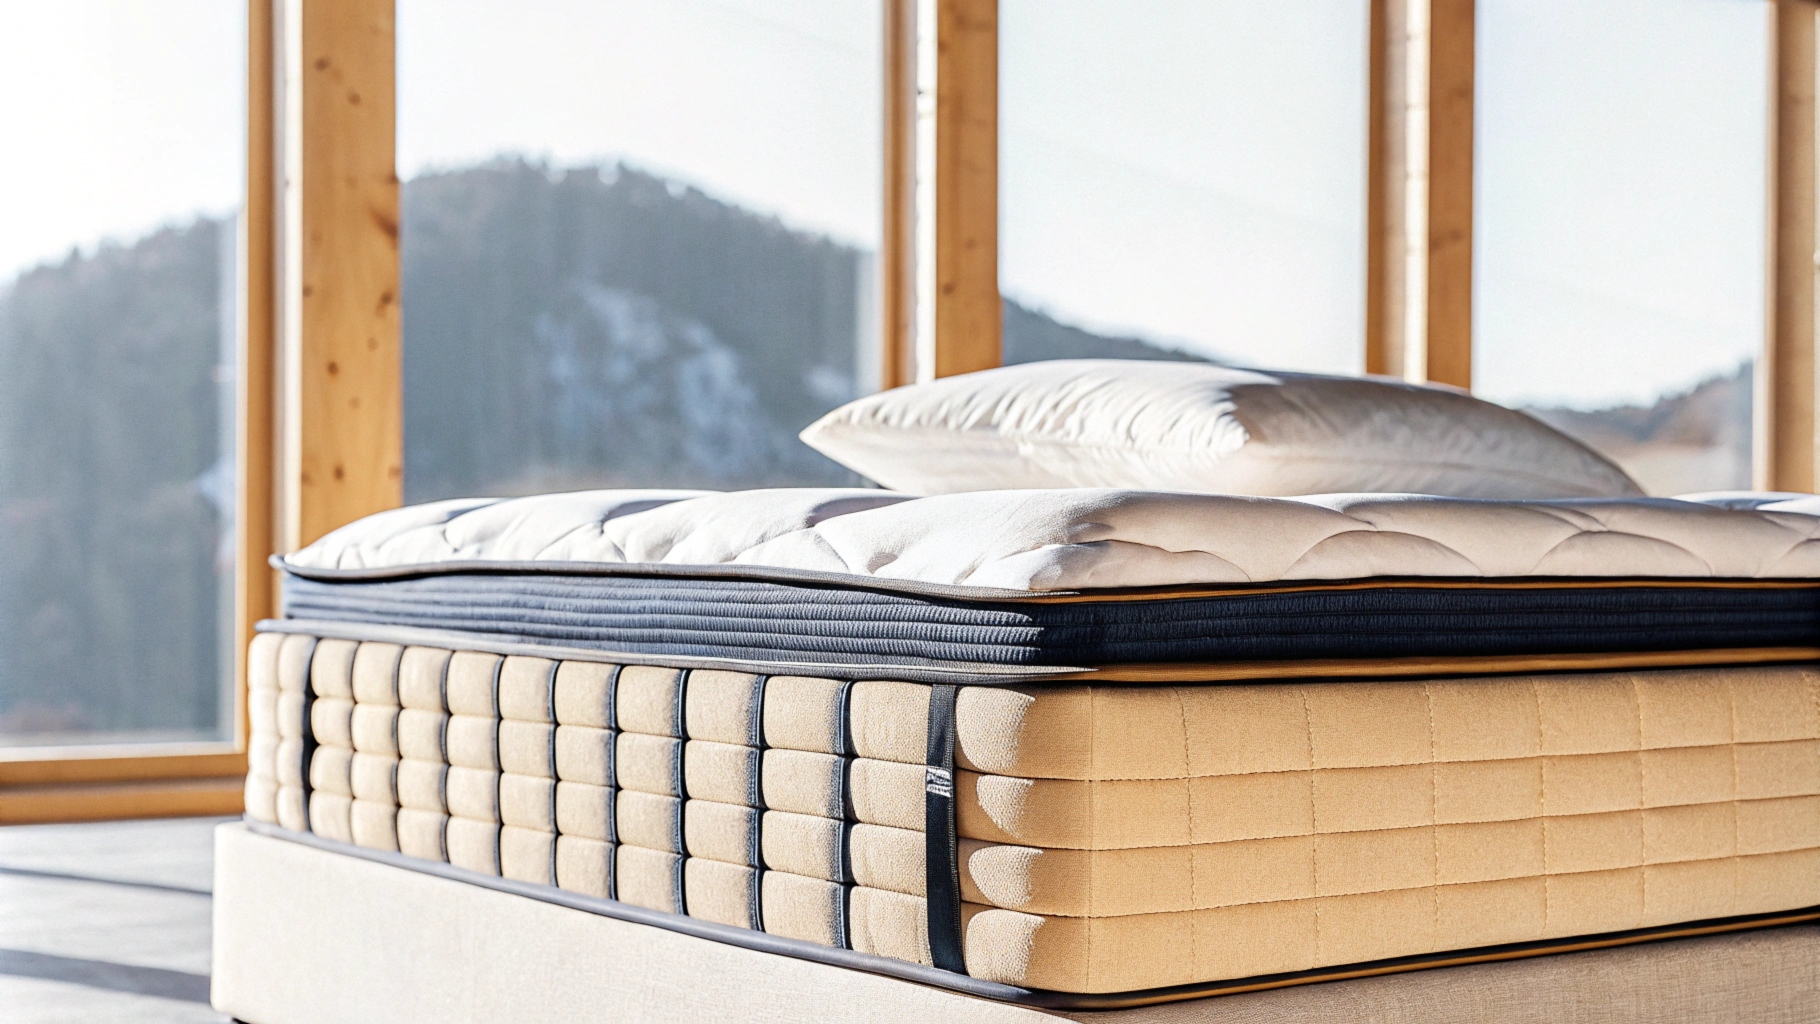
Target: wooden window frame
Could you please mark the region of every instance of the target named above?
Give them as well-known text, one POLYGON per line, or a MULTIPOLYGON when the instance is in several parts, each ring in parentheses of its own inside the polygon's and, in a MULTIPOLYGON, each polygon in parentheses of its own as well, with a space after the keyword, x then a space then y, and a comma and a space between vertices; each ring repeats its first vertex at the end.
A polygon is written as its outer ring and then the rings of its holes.
POLYGON ((1470 389, 1472 360, 1475 0, 1369 0, 1365 354, 1365 372, 1470 389))
POLYGON ((266 562, 273 553, 298 549, 337 526, 402 502, 402 459, 397 178, 395 171, 395 14, 393 0, 247 0, 247 133, 237 410, 233 735, 231 742, 0 749, 0 824, 241 812, 248 738, 245 651, 258 621, 276 614, 278 579, 266 562))
POLYGON ((1772 4, 1770 35, 1768 194, 1766 223, 1765 338, 1756 369, 1754 413, 1753 478, 1758 489, 1813 492, 1820 477, 1815 465, 1820 447, 1816 442, 1816 331, 1820 324, 1816 311, 1816 269, 1820 262, 1820 244, 1816 230, 1816 115, 1816 21, 1820 8, 1813 0, 1766 0, 1772 4))
MULTIPOLYGON (((266 564, 273 553, 295 550, 345 522, 402 503, 402 385, 398 182, 395 170, 395 0, 248 0, 248 109, 237 437, 234 740, 215 744, 0 749, 0 823, 238 812, 246 760, 245 650, 256 623, 278 611, 277 574, 266 564)), ((998 0, 883 0, 883 190, 880 271, 880 386, 888 387, 1000 365, 1002 321, 998 276, 998 0)), ((1474 0, 1359 0, 1369 5, 1365 361, 1367 371, 1470 388, 1472 358, 1474 0)), ((1758 363, 1757 486, 1812 491, 1816 482, 1816 114, 1816 0, 1764 0, 1773 6, 1765 345, 1758 363)))

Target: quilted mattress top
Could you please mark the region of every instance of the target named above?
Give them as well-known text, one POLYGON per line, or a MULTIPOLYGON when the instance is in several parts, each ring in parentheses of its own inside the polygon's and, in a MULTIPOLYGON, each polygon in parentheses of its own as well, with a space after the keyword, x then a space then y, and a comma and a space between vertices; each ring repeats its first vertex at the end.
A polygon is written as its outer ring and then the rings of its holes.
POLYGON ((1497 578, 1532 577, 1787 579, 1820 578, 1820 495, 1731 492, 1668 498, 1499 501, 1388 494, 1349 494, 1278 498, 1104 489, 1012 490, 920 497, 878 490, 802 488, 731 492, 600 490, 517 498, 450 500, 396 509, 364 518, 281 560, 295 575, 331 579, 509 567, 553 571, 701 567, 753 577, 835 576, 879 586, 928 586, 1031 593, 1125 588, 1403 577, 1497 578))

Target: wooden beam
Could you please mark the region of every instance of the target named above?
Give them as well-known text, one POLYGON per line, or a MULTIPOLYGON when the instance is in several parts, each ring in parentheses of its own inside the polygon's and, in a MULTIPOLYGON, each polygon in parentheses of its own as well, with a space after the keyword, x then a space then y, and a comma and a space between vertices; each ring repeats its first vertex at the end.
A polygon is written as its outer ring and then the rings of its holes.
POLYGON ((74 783, 135 782, 245 775, 247 755, 218 743, 189 747, 173 744, 64 748, 27 748, 0 752, 0 765, 0 796, 13 787, 74 783))
POLYGON ((93 783, 0 788, 0 825, 91 821, 141 818, 239 814, 243 810, 244 775, 224 777, 145 782, 93 783))
POLYGON ((402 423, 398 182, 395 169, 395 33, 393 0, 280 0, 284 14, 280 44, 283 98, 280 321, 282 325, 280 469, 278 484, 280 550, 293 550, 352 520, 402 503, 402 423))
POLYGON ((1466 388, 1471 386, 1474 67, 1475 0, 1372 0, 1369 27, 1366 372, 1399 376, 1414 382, 1438 382, 1466 388))
POLYGON ((999 366, 1002 359, 1002 305, 998 285, 998 0, 920 0, 918 44, 917 377, 924 380, 999 366))
POLYGON ((275 242, 278 189, 275 129, 278 99, 274 70, 275 48, 273 0, 248 0, 246 159, 239 281, 241 292, 236 375, 235 624, 235 742, 243 750, 249 734, 246 703, 247 653, 256 621, 276 614, 275 578, 266 561, 274 551, 275 363, 278 336, 275 303, 277 272, 275 242))
POLYGON ((1816 488, 1816 262, 1817 254, 1816 215, 1816 14, 1820 7, 1810 0, 1775 0, 1771 28, 1769 151, 1767 304, 1764 349, 1757 366, 1753 459, 1755 484, 1760 489, 1811 492, 1816 488))
POLYGON ((883 0, 882 78, 882 223, 879 260, 880 317, 880 388, 889 389, 915 381, 916 267, 917 0, 883 0))

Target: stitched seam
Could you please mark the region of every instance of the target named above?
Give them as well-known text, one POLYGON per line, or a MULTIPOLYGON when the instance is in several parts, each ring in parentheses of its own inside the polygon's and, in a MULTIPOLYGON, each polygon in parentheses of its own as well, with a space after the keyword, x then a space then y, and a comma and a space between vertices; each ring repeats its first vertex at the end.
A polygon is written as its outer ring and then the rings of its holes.
POLYGON ((1424 681, 1423 688, 1428 714, 1428 733, 1430 744, 1429 772, 1431 785, 1430 826, 1432 849, 1431 872, 1431 897, 1434 910, 1434 938, 1435 948, 1442 948, 1441 923, 1439 909, 1439 837, 1438 804, 1438 758, 1433 697, 1430 683, 1424 681))
POLYGON ((1639 677, 1633 674, 1630 677, 1638 738, 1637 756, 1639 785, 1638 790, 1638 862, 1640 899, 1638 925, 1646 918, 1649 904, 1646 835, 1646 783, 1647 759, 1644 755, 1644 740, 1643 703, 1641 699, 1639 677))
POLYGON ((1731 879, 1732 883, 1731 912, 1736 913, 1740 901, 1739 882, 1741 863, 1739 859, 1740 833, 1738 822, 1738 812, 1741 801, 1741 781, 1738 762, 1739 748, 1738 714, 1736 688, 1729 674, 1725 679, 1730 715, 1730 749, 1732 768, 1733 790, 1731 805, 1733 825, 1733 847, 1730 859, 1732 864, 1731 879))
POLYGON ((1319 848, 1320 829, 1317 814, 1318 810, 1314 794, 1316 760, 1314 746, 1311 710, 1309 705, 1307 687, 1297 687, 1304 715, 1304 727, 1310 756, 1308 773, 1308 796, 1310 812, 1310 830, 1311 902, 1315 920, 1315 956, 1319 957, 1322 945, 1322 901, 1320 897, 1319 848))
MULTIPOLYGON (((1095 964, 1093 950, 1094 937, 1097 930, 1094 926, 1095 896, 1095 871, 1097 864, 1098 786, 1090 781, 1087 788, 1089 808, 1088 892, 1087 900, 1088 918, 1084 928, 1086 939, 1086 961, 1084 973, 1088 987, 1092 984, 1095 964)), ((1096 739, 1099 689, 1089 685, 1089 775, 1098 775, 1096 739)))
POLYGON ((1544 901, 1543 914, 1543 936, 1549 933, 1552 902, 1548 836, 1548 803, 1544 714, 1538 681, 1532 677, 1530 683, 1537 712, 1537 767, 1540 775, 1539 794, 1540 803, 1539 816, 1543 846, 1543 861, 1542 876, 1544 901))
MULTIPOLYGON (((1192 847, 1198 837, 1195 814, 1195 791, 1194 780, 1190 777, 1185 779, 1189 830, 1188 838, 1190 846, 1188 853, 1189 874, 1190 908, 1198 907, 1200 903, 1193 851, 1192 847)), ((1182 687, 1171 687, 1177 701, 1178 714, 1182 732, 1183 768, 1184 777, 1188 775, 1191 761, 1191 753, 1188 740, 1188 719, 1182 687)), ((1191 914, 1189 921, 1191 960, 1197 971, 1201 962, 1199 958, 1199 915, 1191 914)))

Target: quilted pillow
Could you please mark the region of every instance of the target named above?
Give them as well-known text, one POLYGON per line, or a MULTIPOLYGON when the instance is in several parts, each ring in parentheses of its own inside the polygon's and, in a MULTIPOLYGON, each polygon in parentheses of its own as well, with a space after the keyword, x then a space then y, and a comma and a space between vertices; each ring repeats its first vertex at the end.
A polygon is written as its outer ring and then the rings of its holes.
POLYGON ((1238 369, 1200 363, 1069 359, 1004 367, 886 391, 851 402, 805 428, 800 438, 818 451, 890 489, 919 494, 1022 488, 1102 487, 1276 496, 1360 492, 1387 492, 1504 499, 1637 496, 1641 489, 1608 459, 1534 418, 1446 387, 1413 385, 1392 379, 1343 377, 1238 369))

